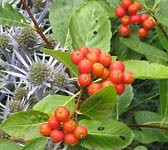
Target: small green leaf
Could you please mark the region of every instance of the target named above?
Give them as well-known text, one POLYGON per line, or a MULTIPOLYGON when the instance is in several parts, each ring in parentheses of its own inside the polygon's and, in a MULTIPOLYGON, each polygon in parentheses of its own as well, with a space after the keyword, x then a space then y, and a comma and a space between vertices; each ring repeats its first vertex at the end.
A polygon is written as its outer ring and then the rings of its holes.
POLYGON ((28 110, 30 111, 23 112, 19 112, 12 115, 3 123, 1 124, 0 129, 2 130, 11 136, 12 136, 23 139, 28 140, 41 136, 40 132, 39 134, 39 129, 38 129, 40 124, 47 121, 48 119, 48 115, 44 113, 38 111, 32 110, 28 110))
POLYGON ((24 27, 29 26, 30 28, 30 26, 26 21, 24 17, 24 16, 21 15, 17 10, 13 9, 13 8, 10 4, 6 3, 4 8, 0 7, 0 25, 7 26, 9 26, 14 27, 12 26, 19 27, 24 27))
POLYGON ((0 140, 0 150, 21 150, 21 147, 17 144, 14 142, 7 140, 0 140))
POLYGON ((73 97, 69 96, 66 96, 55 94, 51 96, 48 96, 42 99, 41 101, 34 105, 33 109, 39 111, 46 113, 49 115, 53 114, 55 110, 58 106, 64 105, 66 102, 66 105, 65 105, 70 111, 71 113, 74 109, 75 105, 75 99, 70 99, 73 97), (69 100, 71 101, 68 101, 69 100))
POLYGON ((135 40, 132 38, 120 38, 121 42, 127 46, 134 51, 135 51, 141 54, 145 55, 148 60, 148 61, 153 62, 159 63, 162 64, 164 63, 165 65, 168 60, 168 54, 161 50, 155 47, 145 43, 146 42, 140 42, 142 41, 135 40))
POLYGON ((109 86, 102 89, 90 97, 83 103, 82 104, 80 108, 80 112, 84 115, 90 117, 88 118, 100 119, 105 118, 112 110, 116 102, 116 91, 113 86, 109 86))
POLYGON ((148 61, 132 60, 127 60, 129 61, 124 61, 124 62, 126 69, 127 70, 132 71, 134 75, 135 78, 140 79, 167 79, 168 75, 168 68, 167 66, 155 63, 149 63, 148 61))
POLYGON ((44 52, 59 60, 60 61, 69 68, 70 72, 71 70, 73 74, 77 77, 79 74, 79 72, 76 65, 73 64, 70 58, 70 53, 68 52, 64 52, 51 50, 47 49, 43 49, 42 52, 44 52))
POLYGON ((106 13, 102 6, 98 3, 100 2, 92 1, 88 1, 90 2, 87 2, 83 5, 72 14, 70 21, 69 32, 70 30, 70 35, 72 39, 72 45, 75 50, 81 46, 85 45, 86 46, 90 48, 93 47, 97 47, 101 49, 103 51, 109 51, 110 49, 111 31, 110 22, 106 13))
POLYGON ((22 150, 44 150, 48 141, 48 138, 46 137, 41 137, 34 139, 29 142, 29 143, 24 146, 22 150))
POLYGON ((146 147, 142 146, 138 146, 133 149, 135 150, 148 150, 146 147))
POLYGON ((80 145, 85 147, 89 149, 102 150, 108 150, 114 148, 123 148, 127 146, 127 145, 131 143, 133 137, 133 133, 132 132, 128 127, 121 123, 110 119, 109 120, 105 120, 101 122, 99 121, 87 120, 83 120, 79 121, 79 125, 83 125, 87 127, 88 131, 88 136, 79 143, 80 145))

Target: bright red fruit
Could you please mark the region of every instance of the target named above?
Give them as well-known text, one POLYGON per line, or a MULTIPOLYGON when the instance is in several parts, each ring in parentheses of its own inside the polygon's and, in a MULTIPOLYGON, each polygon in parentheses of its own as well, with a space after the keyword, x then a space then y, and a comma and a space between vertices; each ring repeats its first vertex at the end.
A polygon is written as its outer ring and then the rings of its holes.
POLYGON ((139 28, 137 32, 137 33, 140 38, 146 38, 148 35, 148 30, 147 30, 144 28, 139 28))
POLYGON ((129 27, 125 25, 121 25, 118 30, 119 34, 124 37, 126 37, 130 35, 130 28, 129 27))
POLYGON ((126 25, 128 25, 130 22, 130 17, 126 15, 124 16, 120 19, 121 24, 126 25))
POLYGON ((102 82, 102 87, 110 86, 111 85, 115 85, 111 82, 113 81, 107 80, 102 82))
POLYGON ((71 59, 72 63, 77 65, 84 57, 84 55, 79 51, 75 51, 71 53, 71 59))
POLYGON ((52 141, 56 143, 60 142, 64 139, 64 135, 65 136, 63 131, 61 130, 55 129, 51 131, 50 137, 52 141))
POLYGON ((145 30, 150 30, 154 28, 155 24, 153 20, 153 19, 150 18, 146 20, 143 22, 143 28, 147 29, 145 30))
POLYGON ((80 73, 86 73, 86 74, 91 72, 92 70, 92 64, 88 59, 84 59, 80 61, 78 65, 78 69, 80 73))
POLYGON ((86 57, 90 62, 94 63, 98 62, 99 57, 98 56, 96 53, 92 52, 91 52, 87 54, 86 57))
POLYGON ((77 126, 77 122, 71 119, 63 123, 63 128, 64 132, 68 133, 72 133, 77 126))
POLYGON ((104 70, 104 66, 100 63, 94 63, 92 67, 92 72, 91 72, 93 76, 100 77, 102 74, 104 70))
POLYGON ((114 83, 120 83, 124 81, 124 76, 122 71, 116 69, 111 71, 110 72, 110 80, 114 83))
POLYGON ((136 6, 139 11, 141 8, 141 4, 138 2, 134 1, 133 4, 134 5, 136 6))
POLYGON ((44 136, 49 136, 51 132, 51 128, 48 123, 42 123, 39 127, 39 129, 40 133, 44 136))
POLYGON ((88 87, 88 92, 91 96, 92 95, 101 89, 101 87, 102 87, 100 83, 92 82, 88 87))
POLYGON ((124 83, 126 84, 130 84, 134 82, 134 78, 133 73, 129 71, 125 71, 124 74, 124 83))
POLYGON ((120 18, 124 16, 126 13, 125 9, 123 7, 119 7, 117 8, 116 8, 115 12, 116 16, 120 18))
POLYGON ((121 95, 125 90, 125 86, 124 83, 117 83, 119 84, 114 84, 117 94, 121 95))
POLYGON ((99 55, 101 52, 102 51, 98 48, 94 47, 90 49, 90 52, 92 52, 96 54, 98 57, 99 55))
POLYGON ((120 60, 116 61, 115 61, 110 64, 110 69, 109 67, 110 71, 116 69, 121 70, 123 73, 125 69, 125 66, 122 61, 118 61, 120 60))
POLYGON ((109 70, 109 69, 106 68, 105 67, 101 76, 102 79, 104 80, 108 78, 109 78, 110 71, 109 70))
POLYGON ((65 121, 69 120, 70 116, 70 111, 64 106, 61 106, 57 107, 54 113, 54 114, 56 118, 56 120, 58 120, 60 122, 67 122, 65 121))
POLYGON ((80 74, 78 77, 78 81, 80 86, 84 87, 88 86, 91 82, 91 78, 89 74, 80 74))
POLYGON ((129 9, 128 8, 132 3, 132 1, 130 0, 122 0, 121 6, 125 9, 129 9))
POLYGON ((76 127, 73 133, 76 138, 81 139, 85 138, 88 134, 87 128, 83 126, 80 125, 76 127))
POLYGON ((48 122, 49 126, 53 129, 57 129, 59 127, 60 123, 57 119, 56 121, 55 115, 51 115, 48 120, 48 122))
POLYGON ((90 52, 88 48, 89 47, 84 46, 80 46, 82 47, 78 48, 78 52, 79 51, 85 56, 90 52))
POLYGON ((138 10, 138 6, 136 4, 132 4, 128 7, 128 11, 130 15, 136 14, 138 10))
POLYGON ((141 20, 140 15, 136 14, 134 14, 130 16, 130 23, 133 24, 137 24, 141 22, 141 20))
POLYGON ((64 142, 68 145, 74 146, 74 145, 78 144, 79 140, 79 139, 75 137, 73 133, 67 133, 64 138, 64 142))
POLYGON ((141 23, 142 23, 146 20, 147 20, 149 16, 147 15, 149 14, 144 13, 142 14, 140 14, 141 23))
POLYGON ((112 58, 110 54, 106 52, 102 52, 99 56, 99 61, 102 65, 107 67, 108 66, 109 66, 112 60, 112 58))

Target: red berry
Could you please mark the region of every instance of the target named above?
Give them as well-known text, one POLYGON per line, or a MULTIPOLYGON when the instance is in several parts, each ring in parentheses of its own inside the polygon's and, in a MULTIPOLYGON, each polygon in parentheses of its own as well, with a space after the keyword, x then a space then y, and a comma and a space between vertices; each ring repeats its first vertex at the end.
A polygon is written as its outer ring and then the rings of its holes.
POLYGON ((82 47, 78 48, 78 52, 79 50, 83 55, 84 57, 90 52, 88 48, 89 47, 84 46, 80 46, 82 47))
POLYGON ((143 28, 147 29, 145 30, 150 30, 154 28, 155 24, 153 20, 150 18, 146 20, 143 22, 143 28))
POLYGON ((54 114, 56 118, 56 120, 58 120, 60 122, 67 122, 65 121, 69 120, 70 116, 70 111, 64 106, 61 106, 57 107, 54 113, 54 114))
POLYGON ((123 7, 119 7, 117 8, 116 8, 115 12, 116 16, 120 18, 124 16, 126 13, 125 9, 123 7))
POLYGON ((42 123, 39 127, 39 129, 40 133, 44 136, 49 136, 51 132, 51 128, 48 123, 42 123))
POLYGON ((128 26, 122 25, 121 25, 118 30, 119 34, 124 37, 126 37, 130 35, 130 28, 128 26))
POLYGON ((57 119, 56 121, 55 115, 51 115, 48 120, 48 122, 49 126, 53 129, 55 129, 59 128, 60 123, 57 119))
POLYGON ((108 66, 109 66, 112 60, 112 58, 110 54, 106 52, 102 52, 99 56, 99 61, 102 65, 107 67, 108 66))
POLYGON ((136 14, 134 14, 130 16, 130 23, 132 24, 136 24, 140 23, 141 19, 140 20, 140 15, 136 14))
POLYGON ((124 9, 128 9, 128 8, 132 3, 132 1, 130 0, 122 0, 122 3, 121 4, 124 9))
POLYGON ((128 25, 130 22, 130 17, 126 15, 124 16, 120 19, 121 24, 126 25, 128 25))
POLYGON ((104 66, 100 63, 94 63, 92 67, 92 72, 91 72, 93 76, 100 77, 102 74, 104 70, 104 66))
POLYGON ((146 38, 148 35, 148 30, 147 30, 144 28, 139 28, 137 32, 137 33, 140 38, 146 38))
POLYGON ((121 95, 125 90, 125 86, 124 83, 117 83, 119 84, 114 84, 117 94, 121 95))
POLYGON ((92 64, 88 59, 84 59, 80 61, 78 65, 78 69, 80 73, 86 73, 86 74, 91 72, 92 70, 92 64))
POLYGON ((84 55, 79 51, 75 51, 71 53, 71 59, 72 63, 77 65, 84 57, 84 55))
POLYGON ((115 85, 111 82, 113 81, 107 80, 102 82, 102 87, 110 86, 111 85, 115 85))
POLYGON ((125 71, 124 74, 124 83, 126 84, 130 84, 134 82, 134 78, 133 73, 129 71, 125 71))
POLYGON ((78 81, 80 86, 84 87, 88 86, 91 82, 91 78, 89 74, 80 74, 78 77, 78 81))
POLYGON ((99 55, 101 52, 102 51, 98 48, 94 47, 90 49, 90 52, 92 52, 96 54, 98 57, 99 55))
POLYGON ((76 121, 75 121, 71 119, 63 123, 63 128, 64 132, 68 133, 72 133, 77 126, 77 125, 76 121))
POLYGON ((94 63, 98 62, 99 57, 98 57, 96 53, 92 52, 88 53, 86 57, 90 62, 94 63))
POLYGON ((140 19, 142 24, 145 20, 147 20, 149 16, 147 15, 149 14, 144 13, 140 15, 140 19))
POLYGON ((50 137, 52 141, 56 143, 60 142, 64 139, 64 135, 65 136, 63 131, 61 130, 55 129, 51 131, 50 137))
POLYGON ((64 142, 68 145, 73 146, 77 144, 78 144, 79 140, 79 139, 75 137, 73 133, 67 133, 64 138, 64 142))
POLYGON ((109 69, 106 68, 105 67, 101 76, 102 79, 104 80, 108 78, 109 78, 110 71, 109 70, 109 69))
POLYGON ((128 11, 130 15, 136 14, 138 10, 138 6, 136 4, 132 4, 128 7, 128 11))
POLYGON ((133 5, 137 5, 136 6, 139 11, 141 8, 141 4, 138 2, 134 1, 133 4, 133 5))
POLYGON ((122 71, 116 69, 111 71, 110 72, 110 80, 114 83, 120 83, 124 81, 124 76, 122 71))
POLYGON ((119 61, 115 61, 110 64, 110 69, 109 67, 110 71, 116 69, 121 70, 123 73, 125 69, 125 66, 122 62, 118 60, 119 61))
POLYGON ((91 96, 92 95, 101 89, 101 84, 100 83, 92 82, 88 87, 88 92, 91 96))
POLYGON ((73 133, 76 138, 81 139, 85 138, 88 134, 87 128, 83 126, 79 125, 81 126, 77 126, 74 131, 73 133))

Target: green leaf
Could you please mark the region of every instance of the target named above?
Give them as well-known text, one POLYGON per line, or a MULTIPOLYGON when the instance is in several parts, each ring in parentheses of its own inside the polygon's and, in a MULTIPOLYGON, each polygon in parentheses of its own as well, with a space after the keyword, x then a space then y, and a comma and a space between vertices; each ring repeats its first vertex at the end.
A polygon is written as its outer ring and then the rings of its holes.
POLYGON ((140 79, 167 79, 168 77, 168 67, 160 64, 154 63, 149 63, 148 61, 132 60, 127 60, 129 61, 124 61, 124 62, 126 69, 127 70, 132 71, 134 75, 135 78, 140 79))
POLYGON ((0 140, 0 150, 21 150, 21 147, 17 144, 14 142, 7 140, 0 140))
POLYGON ((44 150, 48 141, 48 138, 46 137, 40 137, 32 140, 27 144, 26 144, 22 150, 44 150))
MULTIPOLYGON (((158 114, 153 112, 145 111, 137 111, 139 112, 135 112, 135 119, 137 124, 155 125, 159 126, 168 127, 168 118, 164 118, 164 121, 162 117, 158 114)), ((157 140, 155 141, 164 142, 168 142, 168 131, 166 130, 155 128, 149 128, 141 127, 142 131, 143 131, 149 135, 150 136, 151 136, 157 140)))
POLYGON ((11 136, 12 136, 26 140, 29 140, 33 138, 41 136, 40 132, 39 134, 39 129, 38 129, 40 124, 47 121, 48 119, 48 115, 44 113, 38 111, 32 110, 28 110, 30 111, 23 112, 19 112, 12 115, 0 126, 1 131, 2 130, 11 136))
POLYGON ((120 114, 126 111, 126 107, 127 109, 128 107, 132 101, 133 97, 133 89, 131 85, 127 85, 125 88, 125 90, 123 94, 119 96, 118 96, 117 100, 118 104, 118 113, 120 114))
POLYGON ((24 16, 21 15, 17 10, 13 9, 13 8, 10 4, 6 3, 4 8, 0 7, 0 25, 6 26, 17 27, 23 27, 30 26, 26 21, 24 17, 24 16))
POLYGON ((34 105, 33 109, 39 111, 46 113, 49 115, 53 114, 55 110, 58 106, 64 105, 66 102, 66 105, 65 105, 70 111, 71 113, 74 109, 75 105, 75 99, 70 99, 73 97, 69 96, 66 96, 55 94, 51 96, 48 96, 42 99, 41 101, 34 105), (71 101, 68 101, 69 100, 71 101))
POLYGON ((79 124, 82 125, 86 126, 88 130, 88 136, 79 143, 80 145, 85 147, 89 149, 102 150, 108 150, 114 148, 123 148, 127 146, 127 145, 131 143, 133 137, 133 133, 132 132, 128 127, 121 123, 110 119, 105 121, 102 121, 84 120, 79 121, 79 124))
POLYGON ((76 49, 84 45, 90 48, 93 47, 97 47, 101 49, 103 51, 108 51, 110 50, 111 30, 110 22, 106 13, 102 6, 97 2, 95 1, 90 1, 88 2, 87 2, 78 9, 73 13, 70 20, 70 24, 69 29, 72 40, 72 45, 74 49, 76 49))
POLYGON ((168 10, 168 5, 167 0, 160 0, 158 4, 159 12, 158 13, 163 16, 167 17, 168 15, 167 8, 168 10))
POLYGON ((168 94, 167 96, 168 90, 168 79, 162 79, 164 80, 159 80, 159 88, 160 102, 160 110, 161 114, 163 117, 164 118, 168 117, 168 94))
POLYGON ((146 144, 147 144, 157 141, 158 138, 154 137, 147 133, 143 131, 133 130, 135 137, 134 135, 134 139, 141 143, 146 144))
POLYGON ((164 64, 162 63, 165 63, 165 65, 168 60, 168 54, 161 50, 153 46, 150 46, 150 45, 140 41, 136 40, 135 40, 132 38, 120 38, 121 42, 127 46, 134 51, 135 51, 141 54, 145 55, 148 60, 148 61, 153 62, 164 64))
POLYGON ((80 112, 84 115, 89 117, 90 118, 98 119, 102 119, 106 117, 112 110, 116 102, 116 91, 113 86, 109 86, 102 89, 94 94, 86 100, 82 104, 80 108, 80 112))
POLYGON ((133 149, 135 150, 147 150, 147 148, 143 146, 138 146, 133 149))
POLYGON ((167 27, 168 27, 168 18, 165 16, 158 14, 156 14, 155 17, 157 19, 157 23, 158 22, 167 27))
POLYGON ((50 21, 53 33, 58 41, 60 41, 62 46, 65 47, 66 45, 66 43, 68 39, 68 30, 70 18, 71 12, 73 11, 74 5, 74 0, 58 0, 54 2, 51 6, 49 16, 49 21, 50 21))
MULTIPOLYGON (((168 41, 166 37, 163 33, 161 29, 159 27, 155 28, 157 29, 157 34, 159 38, 161 45, 162 43, 163 48, 165 48, 165 49, 168 53, 168 41)), ((163 27, 167 34, 168 31, 168 28, 165 28, 163 27)))
POLYGON ((70 72, 71 70, 73 74, 77 77, 79 74, 79 72, 76 65, 73 64, 70 58, 70 53, 68 52, 54 51, 56 50, 43 49, 42 52, 44 52, 59 60, 60 61, 69 68, 70 72))

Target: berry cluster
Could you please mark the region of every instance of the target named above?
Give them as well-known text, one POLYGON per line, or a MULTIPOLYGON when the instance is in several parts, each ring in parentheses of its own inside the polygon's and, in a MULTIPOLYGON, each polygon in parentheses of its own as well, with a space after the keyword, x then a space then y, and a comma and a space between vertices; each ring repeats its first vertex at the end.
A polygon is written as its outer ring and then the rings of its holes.
POLYGON ((48 122, 42 123, 39 128, 40 133, 44 136, 50 136, 51 140, 56 143, 63 141, 67 144, 72 146, 77 145, 80 139, 84 139, 87 136, 88 132, 86 127, 78 125, 76 121, 72 119, 70 119, 70 113, 68 109, 64 106, 60 106, 58 107, 57 107, 54 113, 54 114, 49 117, 48 122))
POLYGON ((102 52, 99 48, 92 48, 89 50, 86 46, 82 46, 75 51, 71 53, 71 61, 75 64, 76 64, 80 73, 78 77, 78 82, 80 86, 85 88, 86 87, 89 94, 91 95, 93 94, 102 88, 109 85, 114 85, 115 88, 117 92, 117 94, 121 94, 124 92, 125 88, 125 84, 131 84, 134 80, 133 73, 129 71, 125 71, 125 67, 123 63, 120 61, 112 61, 112 58, 110 54, 106 52, 102 52), (98 79, 99 79, 100 77, 101 81, 97 82, 93 82, 98 79))
POLYGON ((138 13, 138 12, 141 8, 141 4, 137 2, 130 0, 122 0, 121 5, 121 6, 116 8, 115 13, 118 18, 120 18, 121 25, 118 30, 119 34, 124 37, 126 37, 130 35, 130 29, 129 24, 141 24, 142 27, 137 30, 137 33, 140 38, 146 38, 148 35, 148 31, 153 29, 156 23, 154 18, 150 17, 149 16, 149 15, 145 13, 139 14, 138 13))

